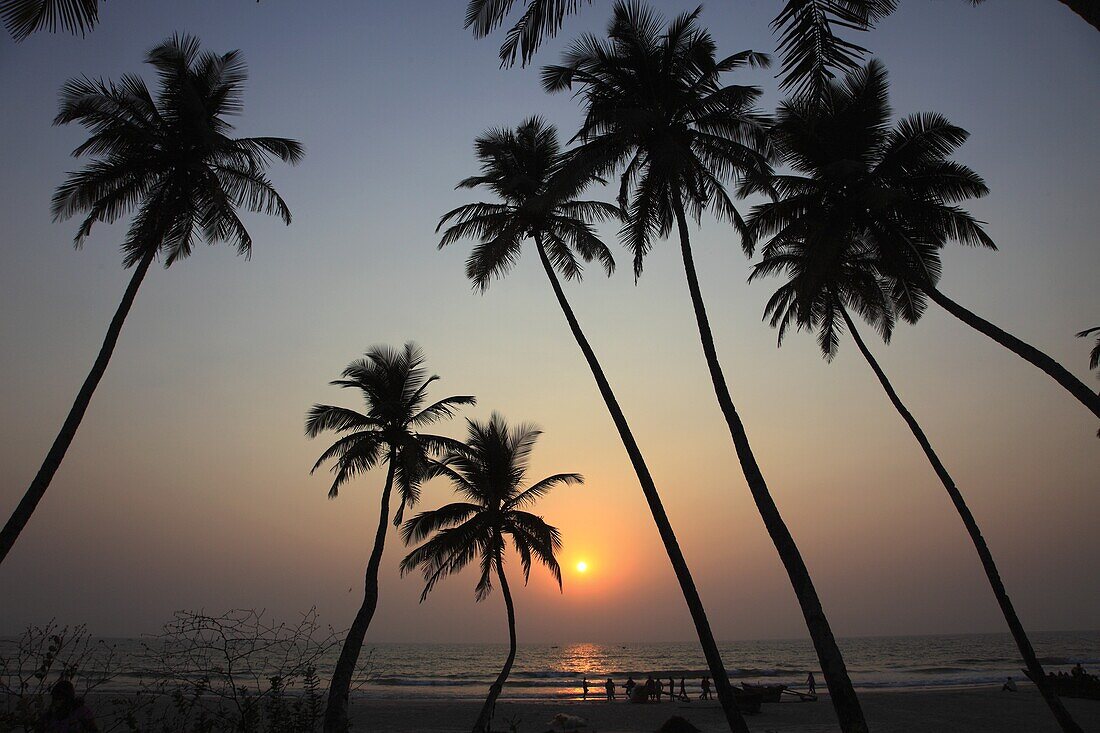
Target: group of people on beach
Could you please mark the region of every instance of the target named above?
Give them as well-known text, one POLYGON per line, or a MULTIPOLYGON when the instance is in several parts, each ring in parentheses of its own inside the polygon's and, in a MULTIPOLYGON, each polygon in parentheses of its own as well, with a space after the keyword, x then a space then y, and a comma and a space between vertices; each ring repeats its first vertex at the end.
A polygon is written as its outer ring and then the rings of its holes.
MULTIPOLYGON (((645 682, 639 685, 630 675, 622 687, 627 701, 638 702, 661 701, 662 696, 671 701, 691 702, 691 698, 687 692, 685 677, 681 676, 679 681, 678 690, 674 677, 670 676, 667 681, 667 688, 661 677, 650 674, 645 682)), ((712 700, 712 684, 709 677, 704 676, 700 682, 699 700, 712 700)), ((606 701, 615 701, 618 687, 610 676, 605 682, 598 684, 604 688, 606 701)), ((816 681, 812 670, 806 678, 807 695, 816 697, 816 681)), ((592 686, 585 675, 581 683, 582 699, 588 701, 592 686)))
MULTIPOLYGON (((686 678, 681 676, 677 690, 675 679, 670 676, 667 681, 667 688, 662 678, 651 675, 640 685, 630 675, 622 686, 626 700, 635 702, 652 701, 660 702, 662 697, 666 697, 669 701, 691 701, 686 689, 686 678)), ((606 701, 616 701, 618 686, 610 677, 600 685, 604 688, 606 701)), ((697 697, 701 700, 711 700, 711 680, 704 676, 700 682, 701 693, 697 697)), ((582 700, 588 700, 591 686, 586 676, 581 682, 582 700)))

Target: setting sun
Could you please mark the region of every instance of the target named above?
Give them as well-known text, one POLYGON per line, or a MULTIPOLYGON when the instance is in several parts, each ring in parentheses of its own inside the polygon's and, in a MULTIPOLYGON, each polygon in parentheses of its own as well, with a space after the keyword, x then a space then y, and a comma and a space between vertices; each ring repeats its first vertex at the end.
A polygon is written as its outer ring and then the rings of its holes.
POLYGON ((577 572, 583 573, 587 571, 588 567, 586 562, 582 561, 577 563, 576 568, 577 572))

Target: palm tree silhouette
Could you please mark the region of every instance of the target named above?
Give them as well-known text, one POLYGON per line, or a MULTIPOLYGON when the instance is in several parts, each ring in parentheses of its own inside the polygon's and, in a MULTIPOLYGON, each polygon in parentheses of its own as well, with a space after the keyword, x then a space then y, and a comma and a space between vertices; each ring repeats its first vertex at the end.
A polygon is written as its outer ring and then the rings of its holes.
MULTIPOLYGON (((867 50, 838 34, 847 31, 868 31, 897 8, 897 0, 785 0, 770 26, 777 35, 778 50, 782 60, 781 88, 797 94, 818 95, 838 72, 844 73, 858 67, 867 50)), ((507 32, 499 52, 502 67, 513 66, 518 58, 524 67, 529 63, 545 39, 555 37, 562 27, 566 16, 576 14, 584 3, 579 0, 525 0, 523 12, 507 32)), ((503 25, 516 4, 516 0, 468 0, 464 27, 473 30, 475 38, 484 38, 503 25)), ((1093 0, 1058 0, 1095 28, 1100 29, 1100 6, 1093 0)), ((45 0, 0 0, 10 2, 40 3, 45 0)), ((65 2, 91 2, 94 6, 94 0, 61 0, 65 2)), ((985 0, 968 0, 976 6, 985 0)))
MULTIPOLYGON (((762 177, 768 173, 765 119, 752 107, 760 92, 756 87, 721 85, 721 74, 748 65, 765 66, 768 58, 748 50, 716 61, 714 39, 697 23, 699 11, 678 16, 666 28, 662 19, 642 4, 617 2, 606 40, 587 34, 568 47, 562 65, 545 67, 542 81, 549 92, 580 86, 577 93, 585 102, 585 122, 576 136, 583 141, 577 155, 588 160, 598 175, 622 169, 619 201, 628 216, 623 232, 627 246, 633 251, 635 275, 639 275, 653 236, 668 237, 674 225, 678 228, 683 262, 702 345, 716 395, 753 498, 793 585, 825 676, 836 713, 845 732, 868 730, 860 704, 804 561, 768 490, 722 372, 700 289, 688 232, 688 214, 697 220, 706 208, 744 232, 744 222, 724 189, 724 180, 737 176, 762 177)), ((719 696, 730 694, 725 679, 716 679, 719 696)))
MULTIPOLYGON (((791 61, 792 70, 785 75, 784 85, 791 87, 819 72, 832 79, 830 68, 851 68, 866 50, 838 37, 833 28, 865 31, 872 29, 875 22, 894 10, 897 0, 786 0, 772 25, 780 35, 781 48, 791 39, 791 50, 784 52, 784 62, 791 61)), ((70 33, 83 35, 97 24, 100 0, 0 0, 0 18, 14 39, 20 41, 40 30, 56 31, 59 26, 70 33)), ((514 65, 518 54, 523 65, 529 63, 544 39, 556 37, 567 15, 578 13, 582 0, 525 0, 525 10, 507 33, 500 49, 501 67, 514 65)), ((468 0, 464 27, 472 28, 476 38, 483 38, 502 25, 513 9, 516 0, 468 0)), ((1100 29, 1100 9, 1093 0, 1058 0, 1095 28, 1100 29)), ((975 6, 985 0, 969 0, 975 6)))
POLYGON ((378 602, 378 573, 385 542, 391 493, 396 484, 401 498, 393 520, 395 526, 401 523, 405 508, 416 503, 419 497, 419 486, 429 459, 461 444, 449 438, 417 431, 455 414, 456 408, 477 402, 473 396, 452 396, 426 405, 428 387, 440 377, 426 375, 423 352, 414 343, 407 343, 401 351, 382 346, 371 347, 362 358, 352 362, 332 385, 360 390, 366 406, 365 413, 338 406, 316 404, 309 410, 306 420, 306 436, 313 438, 330 429, 342 436, 321 454, 310 473, 331 461, 334 478, 328 497, 335 498, 343 484, 383 463, 387 463, 387 474, 381 497, 380 514, 374 544, 366 569, 364 599, 347 634, 331 680, 323 729, 328 733, 346 731, 350 685, 361 648, 378 602))
POLYGON ((1049 684, 1028 637, 1009 598, 992 555, 977 523, 958 488, 915 418, 903 403, 883 370, 867 347, 848 311, 852 310, 874 325, 887 342, 895 322, 889 280, 877 272, 874 248, 866 243, 859 232, 830 227, 827 217, 810 208, 798 221, 781 230, 764 246, 763 260, 754 267, 750 280, 762 275, 786 273, 788 279, 769 300, 764 313, 779 330, 779 343, 792 323, 800 329, 816 330, 823 356, 831 362, 838 348, 840 336, 846 328, 893 404, 913 433, 960 515, 978 554, 992 589, 1027 668, 1064 731, 1081 731, 1049 684))
POLYGON ((796 99, 784 105, 784 137, 787 159, 794 171, 805 175, 750 181, 741 191, 767 191, 769 186, 781 187, 784 200, 768 207, 757 217, 759 226, 771 232, 796 219, 803 208, 812 202, 834 225, 860 230, 877 253, 879 270, 893 280, 892 290, 900 315, 912 323, 920 317, 928 299, 1051 376, 1099 418, 1100 397, 1051 357, 981 318, 948 297, 936 287, 942 271, 940 252, 948 241, 997 249, 980 222, 958 205, 963 200, 984 196, 989 190, 976 172, 948 158, 968 137, 968 133, 934 112, 910 116, 891 129, 886 69, 874 60, 861 69, 848 75, 843 84, 831 84, 825 100, 796 99))
POLYGON ((541 431, 527 424, 510 427, 502 416, 494 412, 487 424, 469 420, 467 445, 451 449, 441 461, 432 461, 427 475, 446 477, 464 500, 416 515, 402 525, 401 534, 407 545, 432 537, 408 554, 401 563, 402 576, 420 568, 426 581, 420 600, 424 602, 437 582, 477 561, 480 570, 474 596, 479 603, 491 594, 495 573, 506 605, 510 650, 500 673, 491 687, 473 728, 474 733, 489 731, 496 702, 508 677, 515 658, 517 645, 514 606, 505 571, 506 538, 510 538, 519 557, 525 585, 534 559, 546 567, 562 589, 562 577, 556 554, 562 548, 560 530, 526 509, 557 486, 583 483, 583 477, 574 473, 553 474, 523 489, 530 454, 541 431))
POLYGON ((56 31, 59 26, 70 33, 83 35, 98 23, 99 0, 0 0, 0 17, 8 31, 16 41, 22 41, 33 33, 42 30, 56 31))
MULTIPOLYGON (((1090 369, 1094 370, 1100 367, 1100 336, 1098 336, 1097 341, 1090 353, 1090 359, 1089 363, 1090 369)), ((1084 330, 1075 335, 1079 338, 1087 338, 1090 334, 1095 333, 1100 334, 1100 326, 1084 330)))
MULTIPOLYGON (((1094 370, 1100 367, 1100 337, 1098 337, 1096 343, 1090 353, 1090 358, 1089 365, 1090 369, 1094 370)), ((1075 335, 1079 338, 1086 338, 1093 333, 1100 333, 1100 326, 1084 330, 1075 335)), ((1100 437, 1100 429, 1098 429, 1097 436, 1100 437)))
POLYGON ((200 51, 198 39, 178 34, 149 50, 145 61, 155 68, 161 83, 155 101, 140 76, 128 75, 113 83, 79 77, 64 84, 56 125, 78 122, 92 132, 90 137, 73 151, 74 156, 90 155, 94 160, 81 171, 71 173, 52 198, 54 221, 85 213, 74 242, 79 249, 96 222, 113 222, 134 210, 134 215, 122 247, 125 267, 136 267, 97 357, 39 471, 0 534, 0 563, 4 560, 41 500, 71 443, 111 357, 124 322, 151 263, 159 255, 167 267, 191 254, 196 237, 211 243, 232 241, 241 255, 249 256, 253 241, 237 215, 236 208, 278 216, 289 225, 291 213, 264 173, 274 157, 295 164, 303 157, 303 148, 297 141, 272 137, 230 138, 233 127, 225 117, 241 113, 246 68, 238 50, 220 55, 200 51))
POLYGON ((582 173, 580 162, 573 155, 562 153, 554 130, 536 117, 523 122, 516 130, 493 130, 478 138, 475 147, 483 174, 463 180, 459 187, 488 187, 504 203, 476 203, 459 207, 443 216, 439 226, 455 221, 445 232, 440 248, 466 236, 480 240, 466 261, 466 275, 484 292, 493 278, 505 275, 518 259, 524 239, 532 238, 548 280, 573 335, 591 371, 629 457, 683 593, 709 667, 720 691, 725 680, 726 697, 719 696, 732 730, 747 731, 746 725, 736 708, 716 642, 693 579, 644 458, 595 353, 584 334, 559 281, 558 270, 567 279, 580 279, 583 270, 574 251, 586 262, 599 261, 609 275, 613 267, 612 255, 594 232, 587 220, 601 221, 618 215, 618 209, 602 202, 574 200, 593 178, 582 173))
MULTIPOLYGON (((795 100, 781 104, 772 136, 782 162, 808 175, 774 175, 770 187, 780 198, 755 207, 747 222, 754 236, 768 236, 762 257, 749 278, 785 272, 787 280, 769 300, 765 312, 782 340, 789 325, 816 331, 823 355, 830 361, 836 354, 840 335, 847 329, 893 404, 913 433, 964 522, 1015 641, 1030 673, 1064 731, 1081 731, 1046 681, 1045 674, 1008 596, 991 553, 963 496, 922 430, 863 341, 848 310, 854 310, 889 340, 895 321, 896 303, 906 320, 916 320, 915 299, 899 297, 898 282, 880 270, 881 256, 877 233, 888 225, 905 226, 907 212, 936 202, 937 195, 955 201, 982 190, 981 180, 970 170, 945 158, 959 134, 937 115, 912 115, 889 129, 885 70, 875 62, 847 75, 843 83, 831 82, 817 101, 795 100), (896 165, 891 176, 877 176, 874 171, 896 165), (930 139, 937 134, 949 140, 937 146, 930 139), (883 209, 892 205, 903 207, 896 214, 883 209), (923 157, 911 147, 925 145, 923 157), (861 210, 851 199, 866 203, 861 210), (928 132, 923 140, 915 131, 928 132)), ((977 227, 963 211, 951 211, 968 226, 977 227)))
POLYGON ((838 30, 869 31, 878 22, 894 11, 897 5, 896 0, 845 0, 841 3, 830 0, 786 0, 771 25, 778 37, 777 49, 781 58, 780 88, 795 95, 819 98, 838 71, 842 73, 857 68, 868 49, 838 36, 838 30))

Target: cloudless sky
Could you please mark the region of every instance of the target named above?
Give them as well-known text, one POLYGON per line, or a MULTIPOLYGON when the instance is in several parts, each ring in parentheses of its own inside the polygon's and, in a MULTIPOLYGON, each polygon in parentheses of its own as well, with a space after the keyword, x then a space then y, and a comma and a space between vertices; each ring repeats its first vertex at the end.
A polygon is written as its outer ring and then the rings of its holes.
MULTIPOLYGON (((479 419, 494 411, 543 426, 530 478, 566 470, 585 474, 586 486, 559 489, 538 509, 565 534, 563 595, 540 569, 517 595, 520 641, 694 639, 688 614, 625 453, 532 253, 481 296, 463 278, 464 242, 438 253, 434 228, 443 211, 486 195, 452 188, 476 170, 470 143, 481 131, 541 113, 570 136, 580 119, 576 101, 540 91, 536 64, 554 62, 568 37, 605 24, 611 3, 595 0, 537 55, 535 68, 498 70, 496 38, 476 42, 462 26, 465 3, 453 0, 410 3, 112 0, 86 39, 40 33, 19 45, 0 37, 0 82, 6 101, 0 119, 0 515, 5 519, 30 482, 92 362, 130 274, 120 267, 121 226, 98 226, 82 251, 71 250, 76 222, 51 223, 48 204, 86 133, 77 127, 51 128, 57 91, 68 77, 142 72, 144 51, 176 30, 193 33, 211 50, 241 49, 250 69, 240 133, 294 136, 308 148, 300 167, 275 166, 271 176, 295 214, 293 225, 249 216, 256 251, 248 262, 226 247, 204 248, 169 270, 150 270, 105 377, 52 487, 0 572, 0 634, 54 617, 110 636, 154 631, 177 609, 259 607, 285 619, 316 604, 325 621, 344 628, 359 604, 384 470, 349 485, 334 502, 325 498, 328 477, 307 472, 330 438, 310 442, 301 434, 305 410, 316 401, 357 406, 356 396, 326 385, 370 344, 419 341, 440 376, 432 395, 475 393, 479 419)), ((794 333, 780 350, 760 314, 778 280, 746 284, 749 265, 731 228, 707 219, 693 233, 703 286, 728 380, 770 487, 808 563, 838 635, 1000 631, 1004 624, 962 524, 914 440, 849 340, 831 365, 821 361, 812 336, 794 333)), ((1054 0, 1003 0, 976 8, 961 0, 907 0, 881 28, 858 39, 888 65, 896 113, 936 110, 973 133, 957 157, 985 176, 992 194, 970 206, 1001 247, 998 253, 949 246, 942 288, 956 299, 1049 353, 1090 384, 1087 343, 1072 334, 1100 323, 1099 291, 1100 35, 1054 0)), ((1025 625, 1034 630, 1094 628, 1099 614, 1100 447, 1094 418, 1048 377, 932 306, 917 328, 900 327, 891 345, 871 345, 952 472, 980 522, 1025 625)), ((720 639, 805 636, 794 595, 747 491, 705 370, 675 245, 657 246, 636 286, 613 228, 605 228, 622 270, 608 280, 596 269, 567 291, 637 433, 720 639)), ((381 602, 367 641, 500 641, 505 620, 499 595, 475 605, 472 573, 447 580, 419 607, 420 579, 397 577, 401 541, 393 533, 383 563, 381 602)), ((768 27, 778 1, 712 0, 702 13, 722 52, 775 49, 768 27)), ((731 80, 762 85, 767 109, 779 100, 772 71, 752 71, 731 80)), ((425 490, 423 509, 450 500, 441 483, 425 490)), ((667 1, 666 12, 694 6, 667 1)))

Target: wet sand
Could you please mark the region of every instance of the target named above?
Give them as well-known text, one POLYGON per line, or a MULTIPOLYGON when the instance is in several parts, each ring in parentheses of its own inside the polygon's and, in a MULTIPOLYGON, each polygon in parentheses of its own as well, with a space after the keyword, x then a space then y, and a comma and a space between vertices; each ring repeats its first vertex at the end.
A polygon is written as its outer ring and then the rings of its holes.
MULTIPOLYGON (((1058 733, 1058 728, 1038 693, 1032 688, 1022 688, 1019 692, 1009 693, 990 688, 938 690, 860 692, 860 698, 873 733, 941 733, 973 731, 977 733, 1058 733)), ((654 731, 672 715, 681 715, 705 733, 729 732, 716 702, 644 704, 589 702, 505 701, 498 703, 493 729, 510 732, 509 721, 517 720, 519 733, 542 733, 551 729, 550 722, 557 712, 580 716, 589 721, 588 733, 638 733, 654 731)), ((478 701, 417 701, 375 700, 356 695, 350 706, 355 729, 391 733, 435 733, 469 731, 481 707, 478 701)), ((839 730, 827 696, 814 703, 788 702, 764 705, 760 714, 746 717, 751 731, 762 733, 821 733, 839 730)), ((1100 701, 1070 699, 1064 702, 1085 730, 1100 733, 1100 701)))

